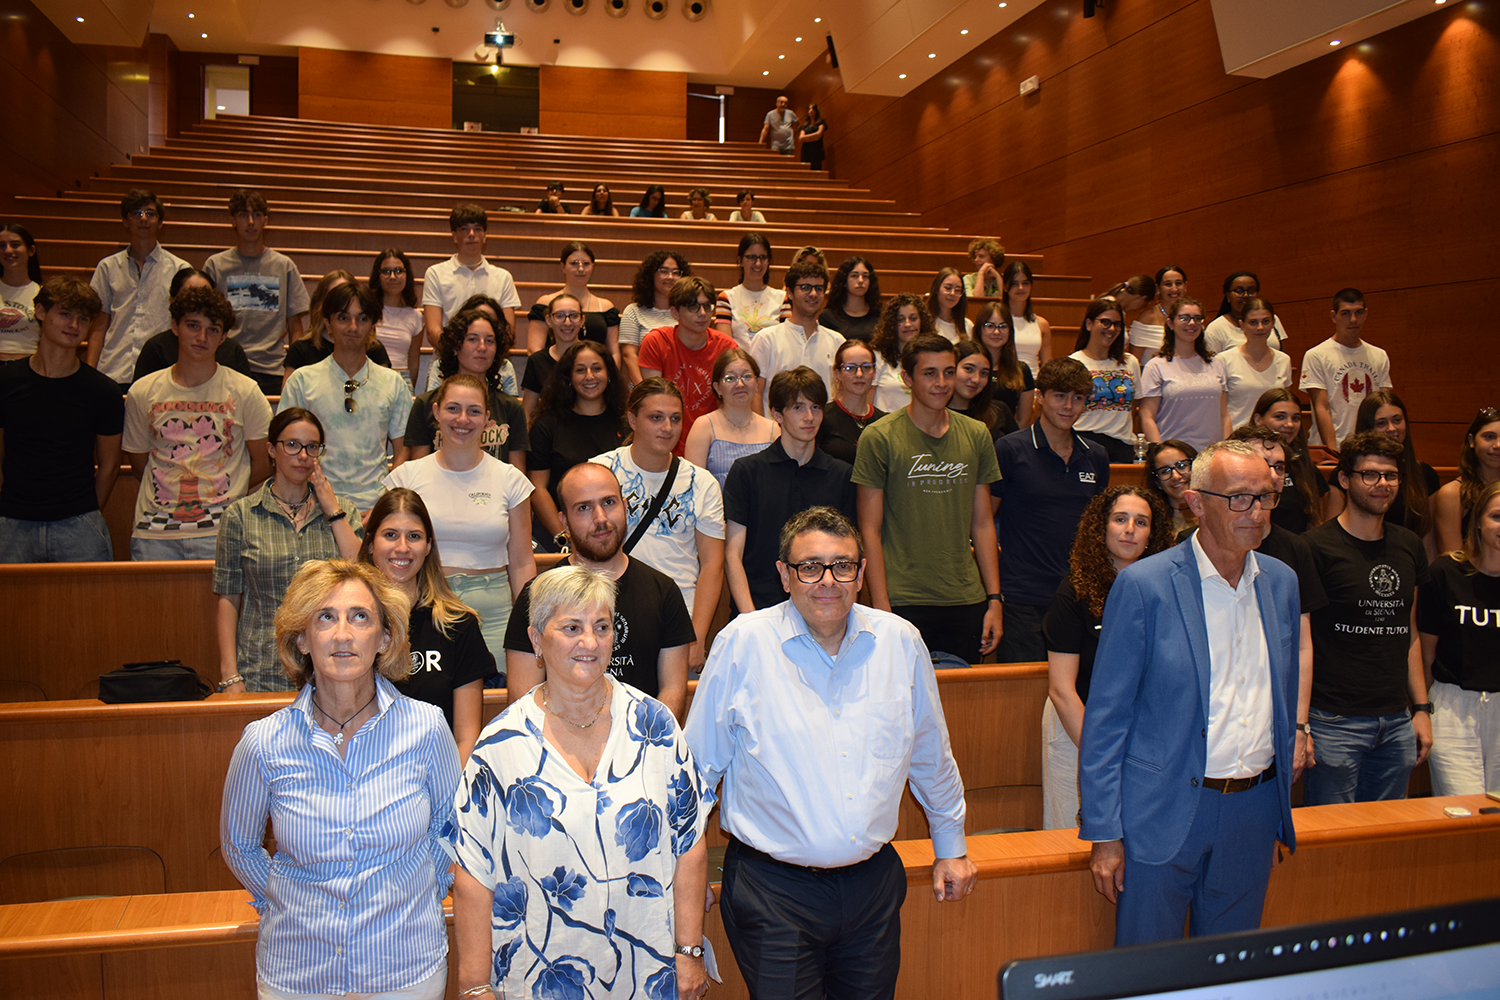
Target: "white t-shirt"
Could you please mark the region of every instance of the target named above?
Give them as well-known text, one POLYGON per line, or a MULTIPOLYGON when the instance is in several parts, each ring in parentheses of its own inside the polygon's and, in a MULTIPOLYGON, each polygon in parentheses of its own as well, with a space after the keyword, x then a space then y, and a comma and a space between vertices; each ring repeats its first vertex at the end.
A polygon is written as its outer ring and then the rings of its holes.
POLYGON ((1156 419, 1161 439, 1179 439, 1200 450, 1221 439, 1220 401, 1226 391, 1224 369, 1218 358, 1206 363, 1195 353, 1186 357, 1169 360, 1160 355, 1151 359, 1143 370, 1137 398, 1160 398, 1156 419))
POLYGON ((1024 315, 1012 316, 1012 338, 1016 351, 1018 360, 1025 364, 1035 373, 1040 372, 1040 353, 1042 345, 1042 336, 1039 323, 1034 320, 1027 320, 1024 315))
POLYGON ((902 380, 900 368, 888 365, 883 357, 876 355, 876 375, 872 386, 874 391, 873 406, 887 413, 893 413, 909 405, 911 401, 911 392, 902 380))
MULTIPOLYGON (((1217 354, 1244 343, 1247 338, 1227 314, 1214 318, 1205 329, 1205 342, 1208 350, 1217 354)), ((1268 337, 1268 343, 1271 348, 1281 350, 1288 337, 1278 316, 1273 321, 1273 331, 1268 337)))
POLYGON ((424 319, 421 310, 415 307, 400 307, 384 306, 380 320, 375 329, 376 338, 386 349, 395 371, 406 371, 412 341, 421 339, 424 335, 424 319))
POLYGON ((1358 347, 1346 348, 1330 338, 1307 351, 1303 358, 1300 388, 1304 391, 1315 388, 1327 391, 1330 413, 1338 442, 1322 442, 1315 421, 1310 436, 1311 443, 1335 446, 1354 432, 1358 407, 1365 397, 1377 390, 1392 387, 1388 355, 1384 350, 1362 341, 1358 347))
POLYGON ((719 292, 715 321, 729 318, 732 337, 738 346, 748 350, 754 334, 781 321, 780 313, 785 297, 785 289, 767 286, 758 292, 750 292, 741 284, 719 292))
POLYGON ((632 301, 621 313, 619 325, 619 343, 639 345, 647 333, 657 328, 675 326, 676 322, 669 309, 643 308, 632 301))
MULTIPOLYGON (((696 546, 696 531, 721 540, 725 535, 722 493, 713 476, 704 469, 682 460, 671 492, 654 520, 629 554, 673 579, 677 583, 687 607, 691 611, 700 569, 696 546)), ((634 463, 629 445, 593 457, 591 461, 611 469, 619 482, 627 508, 627 539, 631 536, 665 481, 666 471, 646 472, 634 463)))
POLYGON ((1081 349, 1069 356, 1087 367, 1094 384, 1084 412, 1075 423, 1074 430, 1106 435, 1130 444, 1135 443, 1132 417, 1140 374, 1139 360, 1128 352, 1124 354, 1124 363, 1109 358, 1101 360, 1090 359, 1081 349))
POLYGON ((733 222, 765 223, 766 220, 763 214, 758 210, 752 210, 750 219, 743 219, 740 209, 735 209, 730 214, 728 221, 733 222))
POLYGON ((1237 428, 1250 421, 1256 403, 1265 391, 1290 386, 1291 360, 1287 354, 1278 350, 1273 351, 1273 360, 1264 372, 1255 371, 1238 347, 1232 347, 1214 356, 1220 362, 1224 371, 1229 400, 1231 426, 1237 428))
POLYGON ((490 569, 508 566, 509 519, 511 509, 529 498, 534 486, 518 469, 483 452, 475 468, 460 472, 442 468, 435 453, 396 467, 382 481, 389 488, 406 487, 420 494, 431 516, 445 569, 490 569))
POLYGON ((832 367, 834 355, 846 339, 843 335, 820 325, 816 326, 811 336, 807 335, 803 327, 786 321, 759 331, 752 340, 749 352, 760 368, 760 376, 764 381, 763 403, 766 414, 770 412, 768 399, 770 382, 777 373, 805 365, 817 373, 823 380, 830 399, 833 393, 832 367))
POLYGON ((19 286, 12 286, 0 281, 0 354, 30 355, 37 350, 39 342, 39 326, 35 320, 34 300, 41 287, 35 281, 19 286))
POLYGON ((272 413, 267 398, 253 379, 220 364, 210 379, 197 386, 188 387, 176 382, 171 367, 150 373, 132 385, 126 399, 122 450, 148 455, 136 502, 133 537, 164 539, 215 536, 224 509, 247 493, 251 468, 247 442, 266 440, 272 413))
POLYGON ((711 212, 706 213, 704 217, 700 220, 696 220, 690 209, 684 211, 681 215, 679 219, 693 221, 717 221, 715 214, 711 212))
POLYGON ((940 318, 934 317, 934 323, 937 333, 954 344, 968 335, 969 325, 965 319, 964 323, 964 330, 960 333, 955 323, 940 318))

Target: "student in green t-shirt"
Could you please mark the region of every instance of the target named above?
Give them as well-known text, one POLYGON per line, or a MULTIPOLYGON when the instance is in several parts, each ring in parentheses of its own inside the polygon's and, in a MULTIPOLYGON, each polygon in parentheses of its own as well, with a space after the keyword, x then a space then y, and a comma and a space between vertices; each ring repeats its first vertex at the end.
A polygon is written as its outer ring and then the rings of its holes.
POLYGON ((917 626, 930 651, 942 650, 972 664, 997 646, 1002 628, 997 546, 992 515, 990 485, 1001 478, 989 431, 978 421, 947 409, 956 378, 956 355, 952 344, 942 337, 927 335, 912 340, 901 353, 902 378, 911 391, 911 404, 869 425, 860 437, 854 468, 859 526, 867 552, 867 576, 873 606, 899 614, 917 626))

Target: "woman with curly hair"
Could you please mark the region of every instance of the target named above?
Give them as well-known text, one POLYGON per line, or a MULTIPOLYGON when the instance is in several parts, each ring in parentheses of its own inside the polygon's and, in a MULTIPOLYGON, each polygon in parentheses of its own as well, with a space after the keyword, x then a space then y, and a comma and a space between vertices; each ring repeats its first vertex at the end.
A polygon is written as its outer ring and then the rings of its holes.
POLYGON ((1141 487, 1116 485, 1094 496, 1083 513, 1070 556, 1070 574, 1062 581, 1042 625, 1048 658, 1049 696, 1042 715, 1044 829, 1062 829, 1077 826, 1078 798, 1078 748, 1106 598, 1118 573, 1139 559, 1167 549, 1173 542, 1172 520, 1159 497, 1141 487))
POLYGON ((533 510, 537 529, 534 535, 541 551, 558 551, 563 528, 557 505, 556 488, 564 473, 576 465, 619 447, 628 429, 623 415, 626 397, 625 386, 610 356, 600 345, 579 340, 564 352, 541 394, 530 428, 529 476, 535 488, 533 510))
POLYGON ((968 246, 968 253, 975 266, 975 272, 963 276, 963 289, 967 297, 999 298, 1001 291, 1001 277, 998 269, 1004 265, 1005 251, 999 241, 991 237, 980 237, 971 241, 968 246))
POLYGON ((868 342, 873 335, 880 312, 882 298, 880 293, 878 277, 867 259, 860 256, 851 256, 843 261, 832 278, 825 307, 818 317, 818 324, 842 334, 847 338, 868 342))
POLYGON ((638 357, 641 341, 650 330, 676 325, 670 311, 669 297, 672 287, 680 278, 693 276, 691 265, 680 253, 670 250, 657 250, 643 260, 634 277, 632 287, 632 302, 626 306, 619 319, 619 343, 620 367, 630 387, 642 380, 638 357))
MULTIPOLYGON (((489 420, 481 435, 480 444, 483 451, 524 471, 529 444, 525 412, 521 401, 501 390, 501 361, 509 348, 509 335, 503 319, 497 319, 484 310, 471 309, 458 312, 445 326, 439 340, 437 366, 444 378, 456 374, 475 376, 489 388, 489 420)), ((440 446, 439 421, 432 410, 440 387, 417 396, 413 402, 405 437, 409 460, 424 458, 440 446)))
POLYGON ((1403 525, 1421 537, 1430 562, 1438 556, 1431 512, 1432 496, 1438 492, 1440 485, 1439 477, 1431 466, 1417 459, 1410 432, 1406 405, 1392 389, 1382 389, 1367 395, 1360 405, 1356 417, 1356 431, 1376 430, 1394 439, 1403 446, 1400 486, 1386 514, 1385 523, 1403 525))
POLYGON ((902 351, 909 342, 919 335, 933 334, 936 330, 932 316, 918 294, 902 293, 893 297, 882 310, 880 319, 870 345, 877 355, 874 389, 874 405, 889 414, 908 405, 910 401, 910 390, 902 379, 900 359, 902 351))
POLYGON ((1434 495, 1432 508, 1436 529, 1437 548, 1440 553, 1462 549, 1463 540, 1468 534, 1471 516, 1480 495, 1489 484, 1500 480, 1500 408, 1486 407, 1480 410, 1468 428, 1458 461, 1458 478, 1445 485, 1434 495))

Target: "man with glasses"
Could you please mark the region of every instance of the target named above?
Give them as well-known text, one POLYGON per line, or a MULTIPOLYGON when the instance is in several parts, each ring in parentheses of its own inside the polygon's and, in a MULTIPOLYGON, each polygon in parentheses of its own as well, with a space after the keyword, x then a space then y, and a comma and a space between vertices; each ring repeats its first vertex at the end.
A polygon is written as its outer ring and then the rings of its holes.
POLYGON ((1415 619, 1415 590, 1429 581, 1429 566, 1420 537, 1399 524, 1386 523, 1385 515, 1401 486, 1402 445, 1380 432, 1366 430, 1343 441, 1337 476, 1348 502, 1338 517, 1305 533, 1330 603, 1312 615, 1314 666, 1309 719, 1318 765, 1307 772, 1303 801, 1308 805, 1404 798, 1411 770, 1426 758, 1432 744, 1431 711, 1415 619))
POLYGON ((834 354, 846 338, 841 334, 818 324, 818 315, 824 304, 829 277, 826 267, 813 260, 804 260, 788 267, 785 278, 786 297, 790 305, 790 315, 783 321, 755 333, 748 351, 756 359, 765 388, 760 395, 758 410, 768 413, 769 383, 777 373, 801 366, 809 367, 823 380, 825 389, 831 392, 833 385, 832 369, 834 354))
POLYGON ((177 360, 171 367, 149 374, 133 385, 126 399, 122 448, 139 483, 130 552, 134 560, 213 559, 219 522, 226 508, 270 476, 267 440, 272 408, 254 380, 217 363, 215 355, 236 317, 222 293, 210 288, 195 287, 182 290, 170 305, 171 325, 179 343, 177 360))
POLYGON ((1042 627, 1049 606, 1069 567, 1069 559, 1080 518, 1091 499, 1109 486, 1110 459, 1102 446, 1081 436, 1073 429, 1095 387, 1093 378, 1082 362, 1072 358, 1054 358, 1043 364, 1037 377, 1034 410, 1038 417, 1031 426, 1001 438, 994 447, 1001 478, 992 489, 1000 547, 999 570, 1004 592, 1004 630, 996 656, 1000 663, 1043 662, 1047 659, 1042 627))
POLYGON ((280 394, 287 346, 301 338, 310 306, 308 293, 297 266, 290 258, 266 246, 265 231, 270 219, 267 201, 259 191, 240 189, 229 198, 228 209, 237 240, 236 246, 210 256, 204 266, 205 272, 224 293, 235 311, 238 324, 229 336, 247 350, 255 379, 267 396, 280 394))
POLYGON ((705 789, 723 788, 703 801, 702 809, 720 801, 720 823, 731 839, 725 855, 720 902, 726 933, 751 996, 891 997, 900 961, 900 909, 908 891, 902 862, 890 845, 907 781, 927 815, 935 858, 930 888, 938 902, 963 900, 973 888, 977 868, 965 857, 963 785, 951 749, 929 653, 916 629, 896 615, 854 604, 866 568, 860 534, 846 517, 831 508, 813 507, 794 516, 781 531, 777 568, 788 601, 739 616, 717 635, 684 729, 705 789))
POLYGON ((1278 560, 1256 556, 1270 512, 1279 498, 1260 447, 1228 440, 1209 446, 1194 460, 1187 500, 1200 525, 1189 541, 1121 570, 1106 605, 1096 661, 1104 665, 1091 682, 1080 753, 1081 839, 1093 841, 1091 867, 1096 889, 1116 904, 1116 945, 1178 939, 1190 911, 1191 936, 1251 930, 1259 926, 1276 840, 1295 848, 1290 799, 1298 682, 1298 586, 1294 572, 1278 560))
POLYGON ((736 346, 733 339, 713 328, 712 323, 717 293, 707 280, 695 276, 678 279, 669 296, 669 309, 676 325, 652 330, 642 339, 638 357, 643 378, 661 376, 674 383, 684 395, 682 432, 674 452, 681 457, 694 420, 716 409, 719 401, 712 388, 712 371, 719 355, 736 346))
POLYGON ((100 298, 101 310, 91 323, 85 360, 119 385, 122 392, 127 391, 142 344, 169 325, 170 281, 177 271, 191 266, 161 246, 158 239, 165 217, 164 205, 150 190, 132 189, 122 197, 119 210, 129 243, 127 248, 100 261, 89 282, 100 298))
POLYGON ((852 520, 856 515, 856 489, 851 479, 852 466, 817 449, 816 442, 828 400, 823 378, 804 365, 772 377, 768 394, 771 417, 781 429, 781 435, 763 450, 735 461, 728 474, 723 491, 726 524, 725 572, 734 608, 741 613, 778 604, 785 594, 776 567, 780 530, 793 515, 816 506, 831 507, 852 520))
POLYGON ((1359 406, 1365 397, 1380 389, 1392 388, 1389 359, 1386 351, 1361 340, 1361 333, 1366 317, 1365 296, 1359 289, 1345 288, 1335 294, 1331 315, 1335 328, 1333 336, 1307 351, 1303 359, 1300 388, 1311 397, 1314 422, 1310 442, 1333 449, 1355 430, 1359 406))

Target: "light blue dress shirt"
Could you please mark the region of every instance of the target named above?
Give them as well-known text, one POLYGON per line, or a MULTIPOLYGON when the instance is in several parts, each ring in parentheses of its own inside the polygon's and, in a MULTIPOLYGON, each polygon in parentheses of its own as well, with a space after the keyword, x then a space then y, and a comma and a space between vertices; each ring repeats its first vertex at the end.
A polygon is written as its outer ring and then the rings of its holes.
POLYGON ((275 988, 294 993, 383 992, 411 987, 435 974, 446 963, 447 937, 441 902, 452 884, 443 830, 453 817, 453 798, 461 775, 456 748, 441 709, 406 698, 377 674, 377 713, 352 736, 341 759, 331 736, 315 723, 309 684, 288 707, 248 726, 230 762, 221 815, 221 846, 226 863, 249 892, 261 917, 256 954, 258 977, 275 988), (278 852, 271 858, 262 846, 269 814, 278 852))
POLYGON ((839 867, 866 860, 895 835, 903 790, 908 782, 927 815, 937 858, 965 855, 963 785, 950 745, 930 656, 915 627, 892 613, 853 605, 839 654, 832 658, 813 638, 791 601, 739 616, 717 635, 694 698, 684 732, 701 775, 705 811, 712 806, 721 777, 721 826, 744 843, 782 861, 813 867, 839 867))

